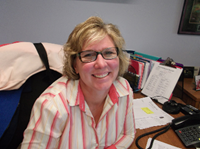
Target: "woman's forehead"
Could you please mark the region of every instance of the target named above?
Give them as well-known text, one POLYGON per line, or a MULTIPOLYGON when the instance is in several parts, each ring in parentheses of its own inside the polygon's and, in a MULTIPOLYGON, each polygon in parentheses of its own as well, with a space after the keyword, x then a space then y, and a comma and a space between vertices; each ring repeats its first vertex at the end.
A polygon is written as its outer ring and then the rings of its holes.
POLYGON ((85 40, 82 47, 85 48, 93 44, 96 44, 97 43, 106 37, 108 35, 105 33, 96 33, 92 34, 85 38, 85 40))
POLYGON ((106 36, 100 36, 89 39, 83 44, 82 49, 82 50, 87 49, 89 49, 102 41, 106 38, 108 39, 106 40, 112 41, 110 43, 114 44, 114 42, 110 36, 108 35, 104 35, 106 36))

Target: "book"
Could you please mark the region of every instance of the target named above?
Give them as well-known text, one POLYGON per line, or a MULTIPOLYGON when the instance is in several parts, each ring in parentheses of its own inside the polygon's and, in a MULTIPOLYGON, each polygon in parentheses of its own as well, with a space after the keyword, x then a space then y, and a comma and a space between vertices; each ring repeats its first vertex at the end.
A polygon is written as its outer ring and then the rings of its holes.
POLYGON ((133 55, 130 56, 136 61, 138 61, 144 63, 144 67, 142 80, 141 85, 141 90, 143 88, 149 75, 149 74, 151 67, 150 63, 151 61, 146 58, 140 57, 133 55))
POLYGON ((139 75, 139 79, 138 88, 140 91, 141 87, 144 73, 144 68, 145 66, 143 62, 139 61, 133 57, 131 55, 131 64, 135 69, 136 67, 135 71, 136 69, 136 74, 139 75))
POLYGON ((133 59, 132 55, 130 58, 131 58, 130 61, 130 65, 128 71, 133 73, 137 74, 137 78, 138 80, 136 81, 138 81, 137 85, 138 83, 137 89, 140 90, 141 88, 143 74, 144 68, 144 64, 143 63, 133 59))
POLYGON ((128 81, 130 85, 133 90, 133 92, 138 92, 139 91, 138 87, 139 81, 139 75, 133 73, 129 71, 125 73, 123 77, 126 79, 128 80, 126 81, 128 81))
POLYGON ((158 62, 156 63, 155 63, 153 68, 152 69, 145 85, 141 92, 142 93, 147 96, 150 97, 161 97, 167 99, 169 99, 179 78, 181 74, 183 69, 180 67, 173 67, 162 65, 158 62))
POLYGON ((139 69, 140 71, 139 65, 140 64, 136 61, 132 59, 130 59, 130 64, 128 70, 129 71, 136 74, 139 74, 139 69))

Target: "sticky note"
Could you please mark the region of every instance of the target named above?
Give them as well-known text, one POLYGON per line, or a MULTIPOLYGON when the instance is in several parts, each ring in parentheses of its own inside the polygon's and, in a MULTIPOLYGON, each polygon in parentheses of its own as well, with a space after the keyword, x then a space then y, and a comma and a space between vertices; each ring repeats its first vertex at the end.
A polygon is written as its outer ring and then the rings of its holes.
POLYGON ((143 107, 145 108, 141 108, 144 112, 148 114, 152 114, 154 112, 152 111, 147 107, 143 107))

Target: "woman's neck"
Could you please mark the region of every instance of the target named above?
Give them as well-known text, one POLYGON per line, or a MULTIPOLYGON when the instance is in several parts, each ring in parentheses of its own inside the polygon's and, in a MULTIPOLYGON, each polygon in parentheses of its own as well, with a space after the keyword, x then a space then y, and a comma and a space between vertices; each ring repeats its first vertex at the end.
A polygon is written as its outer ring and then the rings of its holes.
POLYGON ((100 104, 104 103, 105 100, 108 94, 108 91, 98 91, 92 90, 82 89, 83 94, 86 102, 87 102, 88 105, 102 105, 100 104))
POLYGON ((107 96, 108 95, 108 91, 101 91, 93 90, 89 90, 86 88, 81 88, 82 91, 84 96, 85 100, 86 101, 93 116, 95 120, 96 124, 98 123, 99 119, 100 118, 103 111, 104 104, 107 96))

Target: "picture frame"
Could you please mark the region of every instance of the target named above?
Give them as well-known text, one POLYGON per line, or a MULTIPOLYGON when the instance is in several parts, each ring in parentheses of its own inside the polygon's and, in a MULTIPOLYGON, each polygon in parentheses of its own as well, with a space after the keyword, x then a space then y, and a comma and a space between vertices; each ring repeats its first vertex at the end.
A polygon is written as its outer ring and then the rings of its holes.
POLYGON ((195 88, 196 90, 200 90, 200 75, 196 76, 195 77, 195 88))
POLYGON ((184 3, 182 12, 180 21, 178 30, 178 34, 182 34, 195 35, 200 35, 200 0, 184 0, 184 3))

